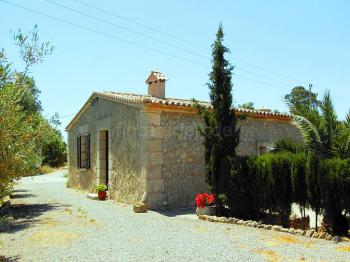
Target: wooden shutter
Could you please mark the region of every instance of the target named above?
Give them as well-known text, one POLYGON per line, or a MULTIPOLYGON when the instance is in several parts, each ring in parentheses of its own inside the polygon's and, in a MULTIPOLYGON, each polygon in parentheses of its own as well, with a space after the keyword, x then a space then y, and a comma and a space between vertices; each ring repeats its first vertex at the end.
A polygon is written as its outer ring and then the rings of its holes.
POLYGON ((90 134, 88 134, 86 138, 87 142, 86 140, 86 150, 87 164, 87 168, 90 169, 90 134))
POLYGON ((81 136, 78 136, 77 139, 77 168, 81 168, 81 136))

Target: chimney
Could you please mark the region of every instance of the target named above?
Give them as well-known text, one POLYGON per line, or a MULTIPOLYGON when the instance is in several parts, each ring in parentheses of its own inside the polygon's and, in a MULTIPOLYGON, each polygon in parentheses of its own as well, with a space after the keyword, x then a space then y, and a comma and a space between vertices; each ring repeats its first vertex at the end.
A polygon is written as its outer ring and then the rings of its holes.
POLYGON ((163 99, 165 99, 165 83, 167 80, 164 74, 161 73, 156 71, 151 71, 150 75, 145 82, 148 84, 148 95, 158 98, 163 99))

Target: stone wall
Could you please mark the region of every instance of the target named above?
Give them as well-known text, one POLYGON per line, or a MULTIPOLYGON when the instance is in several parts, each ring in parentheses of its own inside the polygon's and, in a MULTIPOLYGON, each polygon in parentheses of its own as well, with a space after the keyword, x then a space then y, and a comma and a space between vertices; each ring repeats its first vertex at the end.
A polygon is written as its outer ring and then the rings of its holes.
POLYGON ((164 112, 161 116, 161 123, 164 130, 164 137, 162 141, 162 148, 164 159, 162 169, 162 173, 164 177, 164 188, 166 204, 172 207, 185 206, 194 206, 194 197, 196 193, 203 192, 208 190, 205 180, 204 171, 204 147, 197 127, 201 122, 198 115, 173 113, 169 112, 164 112))
MULTIPOLYGON (((195 114, 170 112, 162 112, 160 116, 159 130, 161 130, 161 134, 158 138, 157 144, 159 144, 162 152, 161 158, 161 180, 162 186, 159 190, 159 194, 163 192, 163 204, 173 207, 188 206, 194 206, 194 195, 199 192, 207 191, 209 187, 205 184, 204 165, 204 152, 203 139, 200 134, 197 127, 202 124, 200 117, 195 114)), ((241 155, 255 155, 259 154, 259 146, 268 146, 275 141, 279 139, 291 139, 301 141, 301 136, 297 128, 293 126, 288 122, 278 120, 246 118, 246 119, 240 120, 238 125, 241 129, 241 138, 237 153, 241 155)), ((158 204, 161 205, 161 195, 159 195, 158 204)))
POLYGON ((241 129, 240 138, 240 143, 237 149, 237 153, 241 155, 259 155, 259 146, 268 146, 272 143, 278 140, 283 139, 289 139, 301 142, 302 140, 301 134, 297 128, 288 122, 276 120, 260 118, 255 119, 253 118, 246 118, 246 119, 239 121, 238 125, 241 129))
POLYGON ((127 203, 132 203, 140 198, 146 190, 146 171, 144 163, 145 159, 144 151, 145 147, 143 130, 142 128, 144 119, 141 107, 131 106, 106 100, 99 98, 97 102, 94 106, 90 106, 83 114, 68 133, 69 161, 69 186, 93 192, 96 185, 105 182, 105 172, 104 167, 100 166, 101 150, 105 150, 100 137, 100 131, 108 131, 109 159, 109 196, 115 200, 127 203), (90 133, 90 153, 91 169, 77 169, 77 136, 85 133, 90 133))

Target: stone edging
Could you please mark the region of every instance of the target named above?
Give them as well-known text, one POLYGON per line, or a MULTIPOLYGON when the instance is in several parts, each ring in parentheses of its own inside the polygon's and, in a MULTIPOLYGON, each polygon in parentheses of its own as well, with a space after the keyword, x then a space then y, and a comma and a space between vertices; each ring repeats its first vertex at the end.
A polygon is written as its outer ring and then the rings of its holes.
POLYGON ((284 228, 281 226, 276 225, 262 224, 252 220, 241 220, 236 218, 230 217, 231 218, 213 216, 203 215, 198 216, 199 219, 211 222, 216 222, 234 224, 263 229, 293 234, 295 235, 321 239, 327 240, 331 240, 335 242, 349 242, 350 239, 346 237, 334 236, 324 232, 322 233, 318 233, 314 230, 310 229, 311 230, 305 230, 290 228, 284 228))

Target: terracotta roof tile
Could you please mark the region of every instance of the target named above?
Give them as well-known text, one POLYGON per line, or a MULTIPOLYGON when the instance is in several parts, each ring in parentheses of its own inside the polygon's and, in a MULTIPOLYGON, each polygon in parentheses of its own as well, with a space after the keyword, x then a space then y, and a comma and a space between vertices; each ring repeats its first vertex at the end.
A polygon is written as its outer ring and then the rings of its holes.
MULTIPOLYGON (((135 103, 137 104, 148 103, 164 105, 168 105, 186 107, 193 107, 193 100, 184 99, 170 98, 162 99, 150 96, 151 95, 143 95, 130 93, 112 92, 95 92, 94 95, 111 100, 118 101, 126 103, 135 103)), ((253 110, 242 108, 235 108, 236 112, 252 114, 271 116, 285 117, 288 118, 292 116, 285 113, 280 113, 265 111, 253 110)), ((211 103, 204 101, 198 101, 199 104, 207 108, 212 108, 211 103)))

